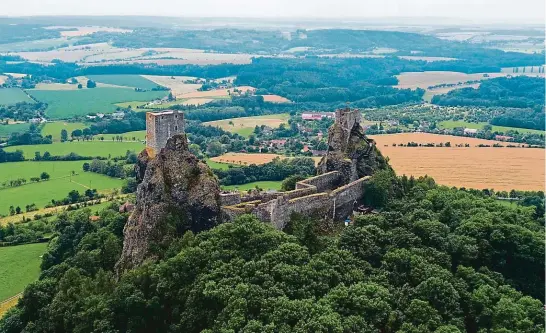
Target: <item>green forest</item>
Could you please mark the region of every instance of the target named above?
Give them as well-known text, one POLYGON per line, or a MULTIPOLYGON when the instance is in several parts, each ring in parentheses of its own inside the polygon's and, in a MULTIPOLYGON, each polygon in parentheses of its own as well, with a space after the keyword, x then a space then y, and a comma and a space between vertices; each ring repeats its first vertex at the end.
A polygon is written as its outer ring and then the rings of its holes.
POLYGON ((100 213, 100 222, 89 222, 89 211, 60 215, 53 224, 54 238, 42 260, 40 280, 27 287, 19 304, 0 321, 0 332, 362 332, 435 333, 478 332, 544 332, 544 310, 542 300, 544 292, 544 210, 543 193, 537 193, 538 202, 528 207, 502 205, 478 191, 441 187, 428 177, 418 179, 394 176, 389 170, 375 173, 366 189, 368 202, 379 212, 360 216, 348 227, 333 226, 317 218, 294 215, 284 231, 278 231, 248 215, 196 235, 188 232, 173 241, 160 260, 146 263, 117 277, 113 267, 121 254, 123 227, 128 215, 118 213, 115 206, 100 213))

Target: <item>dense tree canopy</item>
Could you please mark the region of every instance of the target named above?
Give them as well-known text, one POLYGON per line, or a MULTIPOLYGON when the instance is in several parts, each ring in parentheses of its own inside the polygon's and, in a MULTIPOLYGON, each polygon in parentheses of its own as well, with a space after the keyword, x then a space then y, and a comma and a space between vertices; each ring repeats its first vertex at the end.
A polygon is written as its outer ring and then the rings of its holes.
POLYGON ((498 204, 476 192, 437 186, 431 178, 416 179, 385 174, 376 189, 388 193, 380 213, 357 217, 353 225, 339 230, 312 217, 294 216, 284 232, 276 230, 248 215, 197 235, 188 233, 172 243, 163 261, 146 263, 116 279, 112 269, 121 252, 122 231, 126 216, 111 210, 103 211, 100 222, 91 223, 87 212, 61 216, 55 224, 56 236, 43 260, 40 280, 27 287, 18 306, 0 321, 0 332, 162 332, 395 332, 399 333, 448 332, 544 332, 543 294, 544 290, 544 261, 543 216, 533 218, 533 210, 523 207, 511 208, 498 204))

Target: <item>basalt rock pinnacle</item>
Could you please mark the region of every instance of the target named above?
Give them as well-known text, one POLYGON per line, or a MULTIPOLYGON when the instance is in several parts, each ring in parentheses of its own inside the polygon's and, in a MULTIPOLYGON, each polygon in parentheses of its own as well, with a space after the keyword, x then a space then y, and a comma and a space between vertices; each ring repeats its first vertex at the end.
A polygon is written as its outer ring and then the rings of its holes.
POLYGON ((212 228, 219 223, 220 209, 220 188, 217 180, 208 166, 199 160, 189 151, 186 136, 181 134, 172 137, 168 140, 165 147, 153 158, 149 158, 145 153, 141 153, 136 168, 140 183, 137 190, 137 200, 135 208, 124 229, 124 238, 123 251, 120 259, 116 266, 118 272, 137 266, 147 259, 160 259, 172 240, 189 230, 196 232, 212 228))

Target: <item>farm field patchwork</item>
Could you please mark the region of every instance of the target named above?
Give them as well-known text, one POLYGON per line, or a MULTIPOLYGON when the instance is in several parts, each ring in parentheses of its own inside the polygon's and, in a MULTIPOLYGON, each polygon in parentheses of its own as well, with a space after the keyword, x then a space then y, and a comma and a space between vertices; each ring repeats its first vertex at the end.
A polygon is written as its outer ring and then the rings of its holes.
POLYGON ((47 103, 48 107, 45 114, 50 118, 55 119, 64 119, 76 116, 82 116, 91 113, 101 112, 106 113, 115 111, 117 107, 113 104, 128 101, 149 101, 166 96, 167 91, 155 91, 137 92, 133 89, 127 88, 96 88, 92 89, 72 90, 62 90, 58 91, 52 90, 29 90, 30 94, 39 101, 47 103))
POLYGON ((126 151, 129 150, 138 153, 144 148, 144 144, 137 142, 121 142, 105 140, 100 142, 96 139, 93 141, 79 141, 38 145, 11 146, 4 149, 5 151, 12 152, 18 150, 22 150, 26 159, 33 159, 37 151, 42 154, 47 151, 53 156, 63 156, 72 153, 76 153, 82 156, 86 156, 97 157, 95 156, 106 157, 110 156, 112 157, 125 156, 126 151))
MULTIPOLYGON (((448 129, 452 129, 458 127, 477 129, 483 129, 483 126, 490 124, 484 122, 478 123, 474 123, 462 121, 456 121, 451 120, 447 121, 443 121, 438 123, 438 127, 444 129, 444 128, 448 129)), ((513 131, 517 131, 520 133, 541 134, 545 134, 545 131, 531 129, 519 128, 502 126, 492 125, 492 132, 503 132, 505 133, 511 130, 513 131)))
POLYGON ((46 252, 48 243, 38 243, 36 244, 30 244, 4 247, 0 247, 0 284, 3 288, 0 288, 0 301, 4 300, 17 294, 23 291, 27 285, 38 279, 40 271, 41 256, 46 252))
POLYGON ((254 182, 243 184, 237 185, 221 186, 222 189, 227 190, 239 190, 244 191, 252 189, 254 189, 258 187, 265 190, 279 190, 281 189, 282 181, 256 181, 258 182, 254 182))
POLYGON ((157 87, 156 83, 145 78, 139 75, 87 75, 86 77, 89 79, 99 83, 109 84, 113 85, 129 87, 145 89, 151 89, 157 87))
POLYGON ((32 102, 34 101, 30 98, 28 96, 24 91, 18 88, 1 88, 0 91, 0 105, 6 105, 15 104, 21 102, 32 102))
POLYGON ((250 117, 246 117, 226 119, 222 120, 214 121, 204 123, 204 125, 217 126, 225 130, 230 132, 237 133, 243 136, 247 136, 251 134, 256 126, 266 125, 273 128, 277 128, 283 123, 287 123, 289 118, 289 114, 272 114, 274 115, 269 115, 250 117))
POLYGON ((490 189, 511 191, 511 189, 530 190, 544 190, 545 164, 544 150, 536 148, 485 148, 475 147, 478 143, 491 144, 500 142, 480 139, 419 133, 394 134, 369 136, 377 141, 377 146, 384 156, 388 156, 391 164, 398 175, 431 176, 441 185, 481 189, 486 188, 490 189), (392 144, 406 143, 411 141, 419 143, 430 143, 451 142, 451 147, 393 147, 392 144), (472 147, 453 147, 455 145, 461 143, 469 143, 472 147))
POLYGON ((82 167, 84 161, 36 162, 22 162, 4 163, 0 164, 1 182, 12 179, 20 178, 24 178, 28 181, 30 177, 38 176, 43 172, 49 173, 51 177, 50 180, 36 183, 29 183, 21 186, 4 188, 0 189, 0 214, 8 215, 9 211, 9 206, 19 206, 24 210, 25 206, 29 204, 36 204, 38 208, 42 208, 53 199, 58 200, 66 197, 71 190, 76 190, 83 194, 88 189, 96 189, 100 192, 120 188, 123 184, 123 180, 91 172, 83 172, 82 167), (72 171, 77 174, 71 175, 72 171))
POLYGON ((61 132, 64 128, 67 132, 69 140, 70 138, 71 132, 77 129, 83 129, 89 126, 81 122, 71 123, 73 122, 49 122, 44 125, 41 131, 43 136, 52 135, 54 142, 61 142, 61 132))

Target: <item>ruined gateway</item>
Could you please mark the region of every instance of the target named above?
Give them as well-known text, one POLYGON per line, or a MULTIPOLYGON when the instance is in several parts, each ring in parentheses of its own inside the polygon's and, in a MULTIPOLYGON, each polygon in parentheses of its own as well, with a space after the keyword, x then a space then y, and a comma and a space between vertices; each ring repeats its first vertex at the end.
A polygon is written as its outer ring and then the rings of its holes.
POLYGON ((243 214, 252 214, 282 230, 293 213, 312 215, 339 220, 347 217, 364 196, 365 184, 376 170, 388 168, 388 164, 376 148, 374 142, 366 137, 360 124, 360 111, 347 109, 337 110, 335 123, 329 130, 329 150, 319 164, 317 176, 298 182, 294 191, 271 193, 253 191, 244 195, 238 192, 221 193, 219 184, 211 169, 189 151, 186 136, 183 132, 183 115, 172 111, 157 113, 147 117, 147 134, 154 138, 141 153, 135 166, 138 184, 136 206, 124 229, 124 240, 122 256, 116 266, 118 272, 137 266, 147 259, 159 258, 173 240, 189 230, 196 232, 209 229, 222 222, 230 221, 243 214))

